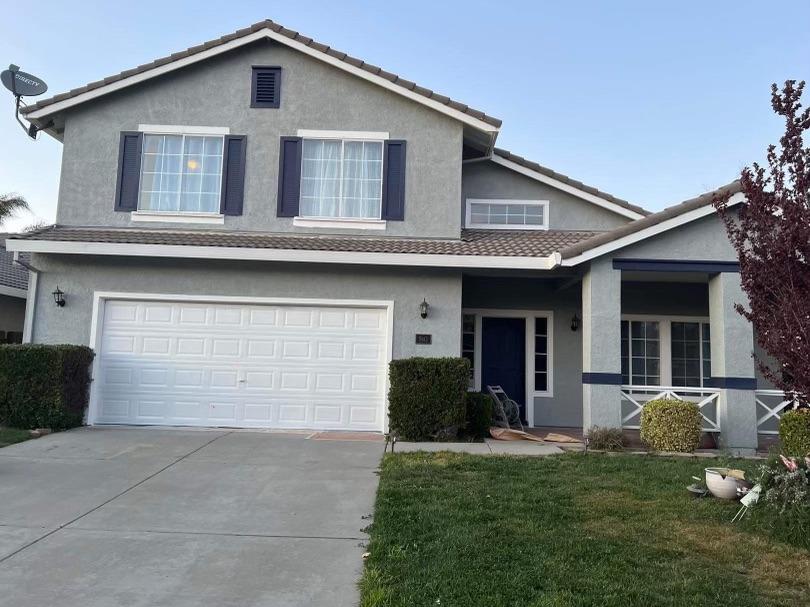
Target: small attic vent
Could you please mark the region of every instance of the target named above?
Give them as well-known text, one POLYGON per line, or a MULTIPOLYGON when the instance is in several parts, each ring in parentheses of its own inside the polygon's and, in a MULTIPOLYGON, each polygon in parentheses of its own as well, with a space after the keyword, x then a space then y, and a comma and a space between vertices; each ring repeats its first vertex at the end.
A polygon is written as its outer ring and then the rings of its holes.
POLYGON ((252 72, 252 82, 251 107, 258 108, 278 108, 280 104, 281 72, 281 67, 258 67, 254 66, 252 72))

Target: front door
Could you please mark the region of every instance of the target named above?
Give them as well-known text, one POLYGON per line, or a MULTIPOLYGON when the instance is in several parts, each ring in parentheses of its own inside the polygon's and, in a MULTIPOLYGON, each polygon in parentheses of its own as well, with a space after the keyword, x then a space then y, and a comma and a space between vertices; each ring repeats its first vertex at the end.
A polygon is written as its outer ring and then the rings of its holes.
POLYGON ((526 345, 525 338, 526 322, 524 318, 482 317, 482 364, 481 387, 485 393, 487 385, 500 385, 510 398, 520 405, 521 420, 526 421, 525 397, 526 393, 525 361, 526 345))

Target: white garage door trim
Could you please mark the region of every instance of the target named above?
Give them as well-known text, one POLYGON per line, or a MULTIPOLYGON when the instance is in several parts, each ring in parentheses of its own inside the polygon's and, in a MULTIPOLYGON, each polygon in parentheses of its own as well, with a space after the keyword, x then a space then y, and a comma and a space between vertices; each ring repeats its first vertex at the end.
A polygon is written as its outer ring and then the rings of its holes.
MULTIPOLYGON (((89 345, 97 355, 93 361, 91 390, 86 423, 93 426, 98 415, 99 382, 95 381, 99 374, 101 359, 100 354, 105 303, 114 300, 206 303, 221 304, 225 303, 249 305, 259 305, 322 306, 342 308, 349 307, 373 308, 385 310, 387 322, 385 340, 387 363, 393 359, 393 324, 394 302, 382 300, 354 300, 311 298, 247 297, 233 296, 173 294, 130 292, 118 292, 96 291, 94 295, 89 345)), ((388 378, 386 373, 385 386, 384 409, 380 431, 388 432, 388 378)))

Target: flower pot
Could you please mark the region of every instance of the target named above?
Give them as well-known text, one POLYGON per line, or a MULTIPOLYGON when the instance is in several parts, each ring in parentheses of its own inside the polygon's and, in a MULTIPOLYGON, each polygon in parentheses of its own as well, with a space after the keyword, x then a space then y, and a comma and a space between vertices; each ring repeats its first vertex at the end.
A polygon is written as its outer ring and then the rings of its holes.
POLYGON ((738 498, 737 489, 739 485, 740 481, 734 477, 728 476, 729 468, 705 468, 705 475, 706 485, 712 495, 720 499, 734 500, 738 498))

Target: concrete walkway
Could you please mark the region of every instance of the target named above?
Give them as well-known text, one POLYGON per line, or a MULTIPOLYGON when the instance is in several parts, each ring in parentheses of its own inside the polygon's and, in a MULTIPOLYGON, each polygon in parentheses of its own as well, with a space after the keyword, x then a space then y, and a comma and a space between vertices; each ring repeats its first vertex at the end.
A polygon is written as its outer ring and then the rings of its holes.
POLYGON ((397 441, 394 449, 394 453, 419 451, 432 452, 447 451, 483 455, 509 455, 542 456, 565 453, 563 449, 553 444, 525 440, 521 441, 502 441, 491 439, 486 439, 481 443, 453 442, 413 442, 397 441))
POLYGON ((0 449, 0 606, 58 605, 67 607, 130 606, 316 606, 355 605, 358 599, 356 583, 362 568, 362 552, 377 485, 376 473, 385 443, 364 441, 307 440, 306 435, 240 431, 112 428, 64 432, 0 449))

